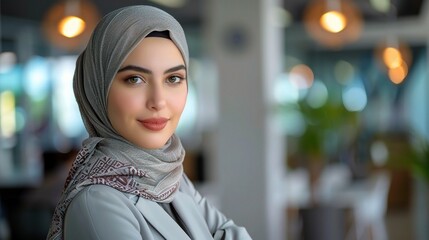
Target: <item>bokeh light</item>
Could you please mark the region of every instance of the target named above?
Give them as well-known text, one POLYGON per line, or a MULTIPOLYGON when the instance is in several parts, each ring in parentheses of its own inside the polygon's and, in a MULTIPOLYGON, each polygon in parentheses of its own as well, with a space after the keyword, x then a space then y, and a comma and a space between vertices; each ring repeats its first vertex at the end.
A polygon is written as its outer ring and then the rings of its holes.
POLYGON ((278 78, 275 84, 274 91, 274 98, 277 103, 282 104, 297 103, 297 102, 299 98, 299 91, 296 85, 291 83, 288 79, 287 74, 281 74, 278 78))
POLYGON ((340 32, 346 28, 347 22, 346 17, 341 12, 335 11, 329 11, 321 16, 320 21, 321 26, 326 30, 333 33, 336 33, 340 32))
POLYGON ((17 58, 15 53, 11 52, 3 52, 1 53, 0 54, 0 74, 3 73, 5 73, 11 70, 15 65, 17 61, 17 58))
POLYGON ((70 56, 66 57, 61 57, 55 60, 56 63, 53 69, 53 93, 54 115, 59 127, 61 133, 70 138, 79 137, 84 131, 84 127, 80 115, 79 109, 74 97, 73 88, 73 77, 76 60, 76 56, 70 56))
POLYGON ((86 24, 85 21, 78 17, 74 16, 67 16, 60 21, 58 25, 58 31, 64 36, 70 38, 72 38, 82 34, 85 29, 86 24))
POLYGON ((352 64, 344 60, 341 60, 337 62, 334 67, 334 75, 337 82, 343 85, 347 85, 353 78, 355 73, 355 69, 352 64))
POLYGON ((403 60, 402 61, 402 56, 399 50, 399 49, 392 47, 388 47, 383 50, 382 58, 383 56, 383 61, 388 68, 398 68, 401 64, 403 60))
POLYGON ((314 75, 313 72, 310 67, 304 64, 299 64, 297 65, 296 65, 290 70, 288 78, 291 83, 295 85, 298 89, 307 89, 311 87, 313 83, 314 79, 314 75))
POLYGON ((19 95, 22 90, 22 82, 23 74, 22 65, 18 64, 15 64, 13 68, 8 69, 7 72, 4 72, 0 74, 0 91, 3 90, 10 90, 19 95))
POLYGON ((382 69, 387 72, 391 81, 397 84, 402 82, 405 78, 408 73, 408 70, 412 63, 412 53, 410 47, 405 43, 400 41, 395 37, 391 36, 384 41, 379 44, 375 50, 375 54, 382 69))
POLYGON ((50 66, 48 61, 41 57, 35 56, 28 61, 24 68, 24 85, 23 83, 24 90, 31 99, 33 101, 40 101, 44 99, 48 96, 49 90, 49 84, 50 66))
POLYGON ((184 6, 187 2, 187 0, 149 0, 155 3, 166 7, 175 8, 180 8, 184 6))
POLYGON ((367 103, 367 96, 366 92, 361 83, 360 84, 356 83, 349 86, 348 86, 343 89, 342 98, 344 106, 348 111, 354 112, 361 111, 366 107, 367 103))
POLYGON ((16 103, 15 94, 11 91, 4 91, 0 93, 0 136, 7 138, 13 137, 16 131, 16 120, 15 107, 16 103))
POLYGON ((313 108, 319 108, 321 107, 327 102, 328 98, 328 90, 326 86, 323 82, 319 81, 315 81, 311 88, 310 88, 308 94, 307 92, 306 100, 309 106, 313 108))
POLYGON ((388 75, 391 81, 395 84, 399 84, 403 82, 406 77, 408 73, 408 67, 406 63, 404 62, 397 67, 395 68, 390 68, 388 71, 388 75))
POLYGON ((41 25, 44 35, 51 44, 55 47, 72 52, 81 52, 84 48, 89 39, 92 32, 100 18, 100 14, 96 5, 91 2, 93 1, 58 1, 53 5, 52 5, 44 15, 41 25))
POLYGON ((391 4, 390 0, 371 0, 369 1, 372 7, 376 10, 380 12, 387 13, 389 10, 391 6, 391 4))
POLYGON ((388 154, 388 149, 386 145, 383 141, 376 141, 372 143, 370 147, 370 152, 371 158, 373 162, 376 166, 381 166, 385 165, 388 159, 389 153, 388 154))
POLYGON ((314 0, 309 2, 305 9, 303 19, 305 28, 311 37, 319 43, 327 47, 336 49, 340 48, 346 44, 356 41, 360 36, 362 31, 363 21, 362 15, 360 9, 354 5, 353 1, 338 1, 335 8, 326 7, 330 1, 322 0, 314 0))

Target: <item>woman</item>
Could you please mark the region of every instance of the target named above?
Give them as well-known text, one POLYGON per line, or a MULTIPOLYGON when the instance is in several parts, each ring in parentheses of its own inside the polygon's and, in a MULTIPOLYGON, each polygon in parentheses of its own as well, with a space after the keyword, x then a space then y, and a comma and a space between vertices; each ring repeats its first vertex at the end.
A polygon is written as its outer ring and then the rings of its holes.
POLYGON ((78 58, 74 78, 74 91, 85 126, 90 136, 84 143, 70 171, 62 197, 55 211, 48 239, 116 239, 199 239, 250 239, 246 230, 236 225, 208 203, 195 189, 183 172, 182 163, 185 153, 180 141, 174 133, 185 105, 187 93, 188 51, 185 35, 181 26, 172 16, 156 8, 147 6, 131 6, 116 10, 106 15, 97 26, 85 50, 78 58))

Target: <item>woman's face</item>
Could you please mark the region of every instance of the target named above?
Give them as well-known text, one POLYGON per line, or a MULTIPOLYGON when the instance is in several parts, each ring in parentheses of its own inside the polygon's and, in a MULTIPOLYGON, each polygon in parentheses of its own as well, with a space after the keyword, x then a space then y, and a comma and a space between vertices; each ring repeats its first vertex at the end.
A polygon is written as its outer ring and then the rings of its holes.
POLYGON ((179 50, 171 40, 165 38, 155 37, 149 37, 143 39, 129 55, 120 67, 111 85, 108 97, 108 117, 114 129, 123 137, 132 143, 143 148, 152 149, 160 148, 165 145, 168 140, 175 131, 182 113, 185 106, 187 95, 187 74, 184 61, 179 50))

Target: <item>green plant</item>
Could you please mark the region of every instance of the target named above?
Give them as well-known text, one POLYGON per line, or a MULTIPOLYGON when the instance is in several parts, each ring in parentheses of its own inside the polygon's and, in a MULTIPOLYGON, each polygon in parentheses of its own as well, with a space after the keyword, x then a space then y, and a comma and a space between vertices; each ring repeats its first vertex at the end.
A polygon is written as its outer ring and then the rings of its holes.
POLYGON ((420 139, 417 144, 415 157, 411 158, 411 160, 409 164, 409 166, 412 172, 417 176, 422 178, 427 182, 429 183, 429 141, 427 140, 420 139))
POLYGON ((300 101, 299 106, 300 110, 304 117, 306 122, 306 129, 300 139, 299 144, 301 150, 309 154, 322 155, 330 155, 337 152, 343 143, 347 142, 354 134, 355 127, 357 123, 356 113, 346 110, 343 105, 330 102, 329 101, 319 108, 312 108, 304 101, 300 101))
POLYGON ((424 138, 417 133, 412 134, 408 132, 401 132, 403 133, 390 134, 384 137, 384 142, 386 142, 390 153, 389 158, 388 166, 395 168, 405 169, 415 176, 424 180, 429 183, 429 141, 424 138))

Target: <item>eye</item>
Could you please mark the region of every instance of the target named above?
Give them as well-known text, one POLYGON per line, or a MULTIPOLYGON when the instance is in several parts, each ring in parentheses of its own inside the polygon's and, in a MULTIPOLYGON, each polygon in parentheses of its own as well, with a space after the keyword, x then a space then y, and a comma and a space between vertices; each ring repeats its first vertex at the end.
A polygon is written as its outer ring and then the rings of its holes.
POLYGON ((184 81, 184 78, 176 75, 172 75, 174 76, 171 76, 167 78, 167 82, 173 84, 177 84, 181 82, 183 79, 184 81))
POLYGON ((126 79, 127 84, 128 83, 133 84, 139 84, 144 82, 144 81, 141 77, 137 76, 132 76, 126 79))

